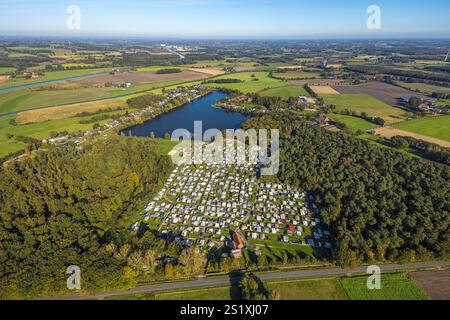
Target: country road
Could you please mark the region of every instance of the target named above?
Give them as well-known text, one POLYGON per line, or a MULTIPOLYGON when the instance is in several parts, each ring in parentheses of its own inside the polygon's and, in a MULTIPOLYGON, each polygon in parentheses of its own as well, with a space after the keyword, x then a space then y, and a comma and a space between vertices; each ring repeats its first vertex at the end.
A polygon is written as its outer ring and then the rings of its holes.
MULTIPOLYGON (((206 278, 202 279, 158 284, 137 287, 124 291, 118 291, 106 292, 90 296, 76 296, 52 298, 46 300, 73 300, 96 299, 103 299, 107 297, 135 294, 149 293, 168 290, 176 290, 206 287, 224 286, 232 284, 236 284, 240 281, 240 276, 231 276, 227 277, 213 278, 210 279, 206 278)), ((332 268, 285 272, 267 273, 254 273, 258 278, 263 281, 284 280, 306 278, 314 278, 334 276, 342 276, 354 274, 366 274, 367 266, 352 269, 332 268)), ((450 267, 450 262, 426 262, 422 263, 418 262, 419 263, 379 265, 382 272, 414 269, 431 268, 450 267)))

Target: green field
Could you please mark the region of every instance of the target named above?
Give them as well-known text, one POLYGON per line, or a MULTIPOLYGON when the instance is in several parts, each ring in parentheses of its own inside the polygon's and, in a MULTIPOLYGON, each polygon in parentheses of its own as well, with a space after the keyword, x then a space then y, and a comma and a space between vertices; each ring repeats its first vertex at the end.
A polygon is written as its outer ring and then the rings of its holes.
POLYGON ((331 114, 330 117, 331 118, 339 122, 344 123, 347 127, 353 131, 368 131, 379 127, 379 126, 361 118, 352 116, 337 114, 331 114))
POLYGON ((73 70, 46 72, 43 76, 33 79, 28 79, 20 78, 14 79, 6 83, 0 84, 0 88, 5 88, 17 86, 34 83, 47 81, 60 79, 64 78, 71 77, 86 75, 110 71, 112 69, 106 68, 100 68, 98 69, 93 69, 73 70))
POLYGON ((17 69, 13 67, 0 67, 0 74, 11 73, 15 72, 17 69))
POLYGON ((113 98, 122 95, 130 95, 137 92, 149 90, 170 85, 181 83, 181 81, 173 80, 169 81, 164 81, 148 83, 135 84, 128 88, 120 88, 110 87, 112 88, 101 87, 97 88, 92 86, 70 89, 60 89, 56 90, 49 88, 49 90, 41 90, 45 87, 37 87, 0 93, 0 114, 28 110, 33 108, 42 107, 55 106, 74 103, 91 101, 100 99, 113 98))
POLYGON ((266 90, 259 93, 263 96, 273 96, 283 98, 285 98, 303 96, 309 96, 308 92, 301 86, 297 86, 293 85, 291 86, 287 86, 266 90))
MULTIPOLYGON (((268 289, 276 290, 280 295, 280 300, 344 300, 349 298, 342 287, 338 278, 325 278, 323 279, 308 279, 266 282, 268 289)), ((171 291, 143 294, 128 295, 106 298, 109 300, 200 300, 231 300, 239 295, 239 289, 235 287, 225 286, 220 287, 205 288, 175 291, 171 291)))
POLYGON ((268 288, 275 290, 280 294, 280 300, 347 300, 348 297, 341 284, 338 278, 325 278, 323 279, 293 280, 278 282, 268 282, 268 288))
POLYGON ((294 73, 273 73, 274 77, 289 80, 294 80, 311 79, 320 78, 320 73, 312 72, 296 72, 294 73))
POLYGON ((418 287, 414 281, 410 279, 406 273, 390 273, 390 274, 381 274, 381 290, 369 290, 367 287, 367 282, 368 276, 363 276, 347 278, 342 278, 342 284, 350 299, 355 300, 425 300, 430 298, 418 287))
POLYGON ((241 83, 235 83, 213 84, 207 84, 207 86, 216 87, 222 87, 230 89, 238 90, 244 93, 256 93, 265 90, 278 87, 284 86, 287 84, 281 80, 277 80, 269 77, 267 72, 241 72, 243 73, 228 74, 224 75, 214 78, 215 80, 220 79, 238 79, 244 81, 241 83))
POLYGON ((168 139, 155 138, 154 140, 157 144, 157 153, 161 155, 166 155, 178 144, 176 141, 166 140, 168 139))
POLYGON ((413 132, 419 134, 436 138, 448 141, 450 141, 450 115, 444 115, 446 116, 428 117, 420 119, 416 119, 404 122, 394 125, 394 127, 403 130, 413 132))
POLYGON ((403 87, 412 90, 416 91, 417 90, 425 94, 430 94, 434 92, 448 94, 450 94, 450 88, 448 87, 444 87, 433 85, 422 83, 414 83, 400 82, 399 80, 398 84, 403 87))
POLYGON ((370 116, 383 118, 388 123, 394 123, 402 120, 405 112, 398 108, 393 107, 377 99, 365 94, 336 94, 334 95, 327 94, 321 95, 323 98, 325 103, 335 105, 339 111, 347 109, 359 113, 366 112, 370 116))
MULTIPOLYGON (((94 123, 86 124, 81 124, 78 122, 86 117, 76 117, 30 124, 13 126, 9 123, 11 119, 13 119, 17 116, 7 116, 5 117, 0 117, 0 157, 6 156, 10 153, 23 149, 24 145, 16 142, 14 138, 8 140, 5 134, 12 134, 16 136, 24 136, 39 139, 45 139, 50 137, 50 133, 53 131, 59 132, 64 131, 72 132, 91 129, 94 123)), ((108 113, 104 113, 107 114, 125 113, 125 110, 108 113)), ((102 125, 112 120, 104 120, 98 122, 102 125)))

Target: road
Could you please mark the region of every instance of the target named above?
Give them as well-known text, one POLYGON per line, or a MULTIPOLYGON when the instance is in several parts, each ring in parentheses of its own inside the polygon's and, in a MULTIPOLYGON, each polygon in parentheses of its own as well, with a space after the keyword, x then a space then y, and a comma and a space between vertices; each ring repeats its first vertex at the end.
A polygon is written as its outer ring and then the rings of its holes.
MULTIPOLYGON (((224 286, 232 284, 236 284, 240 281, 240 276, 229 276, 231 277, 210 278, 206 278, 195 280, 175 282, 157 284, 137 287, 124 291, 118 291, 106 292, 93 296, 73 296, 69 297, 51 298, 54 300, 73 300, 96 299, 103 299, 107 297, 119 296, 135 294, 151 293, 160 291, 173 290, 179 290, 206 287, 224 286)), ((284 280, 306 278, 315 278, 335 276, 342 276, 354 274, 366 274, 367 266, 352 269, 332 268, 285 272, 265 273, 256 273, 256 276, 263 281, 284 280)), ((430 268, 450 267, 450 262, 426 262, 424 263, 395 264, 383 265, 380 266, 382 272, 402 270, 430 268)))

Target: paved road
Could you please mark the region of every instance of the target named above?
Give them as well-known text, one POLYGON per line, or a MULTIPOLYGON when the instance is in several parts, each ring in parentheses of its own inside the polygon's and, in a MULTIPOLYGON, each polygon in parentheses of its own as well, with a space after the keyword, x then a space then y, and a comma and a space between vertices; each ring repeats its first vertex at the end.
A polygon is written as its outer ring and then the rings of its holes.
MULTIPOLYGON (((115 291, 102 293, 95 296, 77 296, 58 298, 53 298, 57 300, 72 300, 95 299, 103 299, 107 297, 135 294, 149 293, 168 290, 177 290, 204 287, 211 287, 235 284, 239 282, 240 276, 230 276, 232 277, 208 278, 195 280, 157 284, 153 285, 142 286, 130 289, 127 291, 115 291)), ((323 269, 317 269, 298 271, 285 272, 267 273, 256 274, 258 278, 263 281, 276 280, 283 280, 305 278, 316 278, 334 276, 341 276, 355 274, 366 273, 367 267, 358 267, 354 269, 331 268, 323 269)), ((450 262, 427 262, 425 263, 393 264, 380 266, 382 272, 391 271, 413 269, 429 268, 450 267, 450 262)))

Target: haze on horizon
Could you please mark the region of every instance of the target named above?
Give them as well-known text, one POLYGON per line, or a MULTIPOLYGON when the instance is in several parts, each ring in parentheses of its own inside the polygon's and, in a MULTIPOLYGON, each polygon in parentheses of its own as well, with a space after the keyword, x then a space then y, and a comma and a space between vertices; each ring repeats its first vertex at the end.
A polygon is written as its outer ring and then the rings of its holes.
POLYGON ((120 1, 116 0, 75 0, 71 1, 49 0, 0 0, 0 35, 27 36, 127 36, 189 38, 256 38, 261 37, 278 38, 325 37, 450 37, 450 20, 448 16, 450 9, 450 2, 446 0, 433 0, 425 2, 418 0, 400 0, 396 1, 380 0, 348 0, 344 1, 322 0, 311 1, 297 0, 154 0, 147 1, 139 0, 120 1), (368 30, 366 23, 369 16, 366 9, 371 5, 378 5, 381 10, 381 30, 368 30), (77 5, 81 11, 80 29, 74 30, 67 29, 68 5, 77 5))

